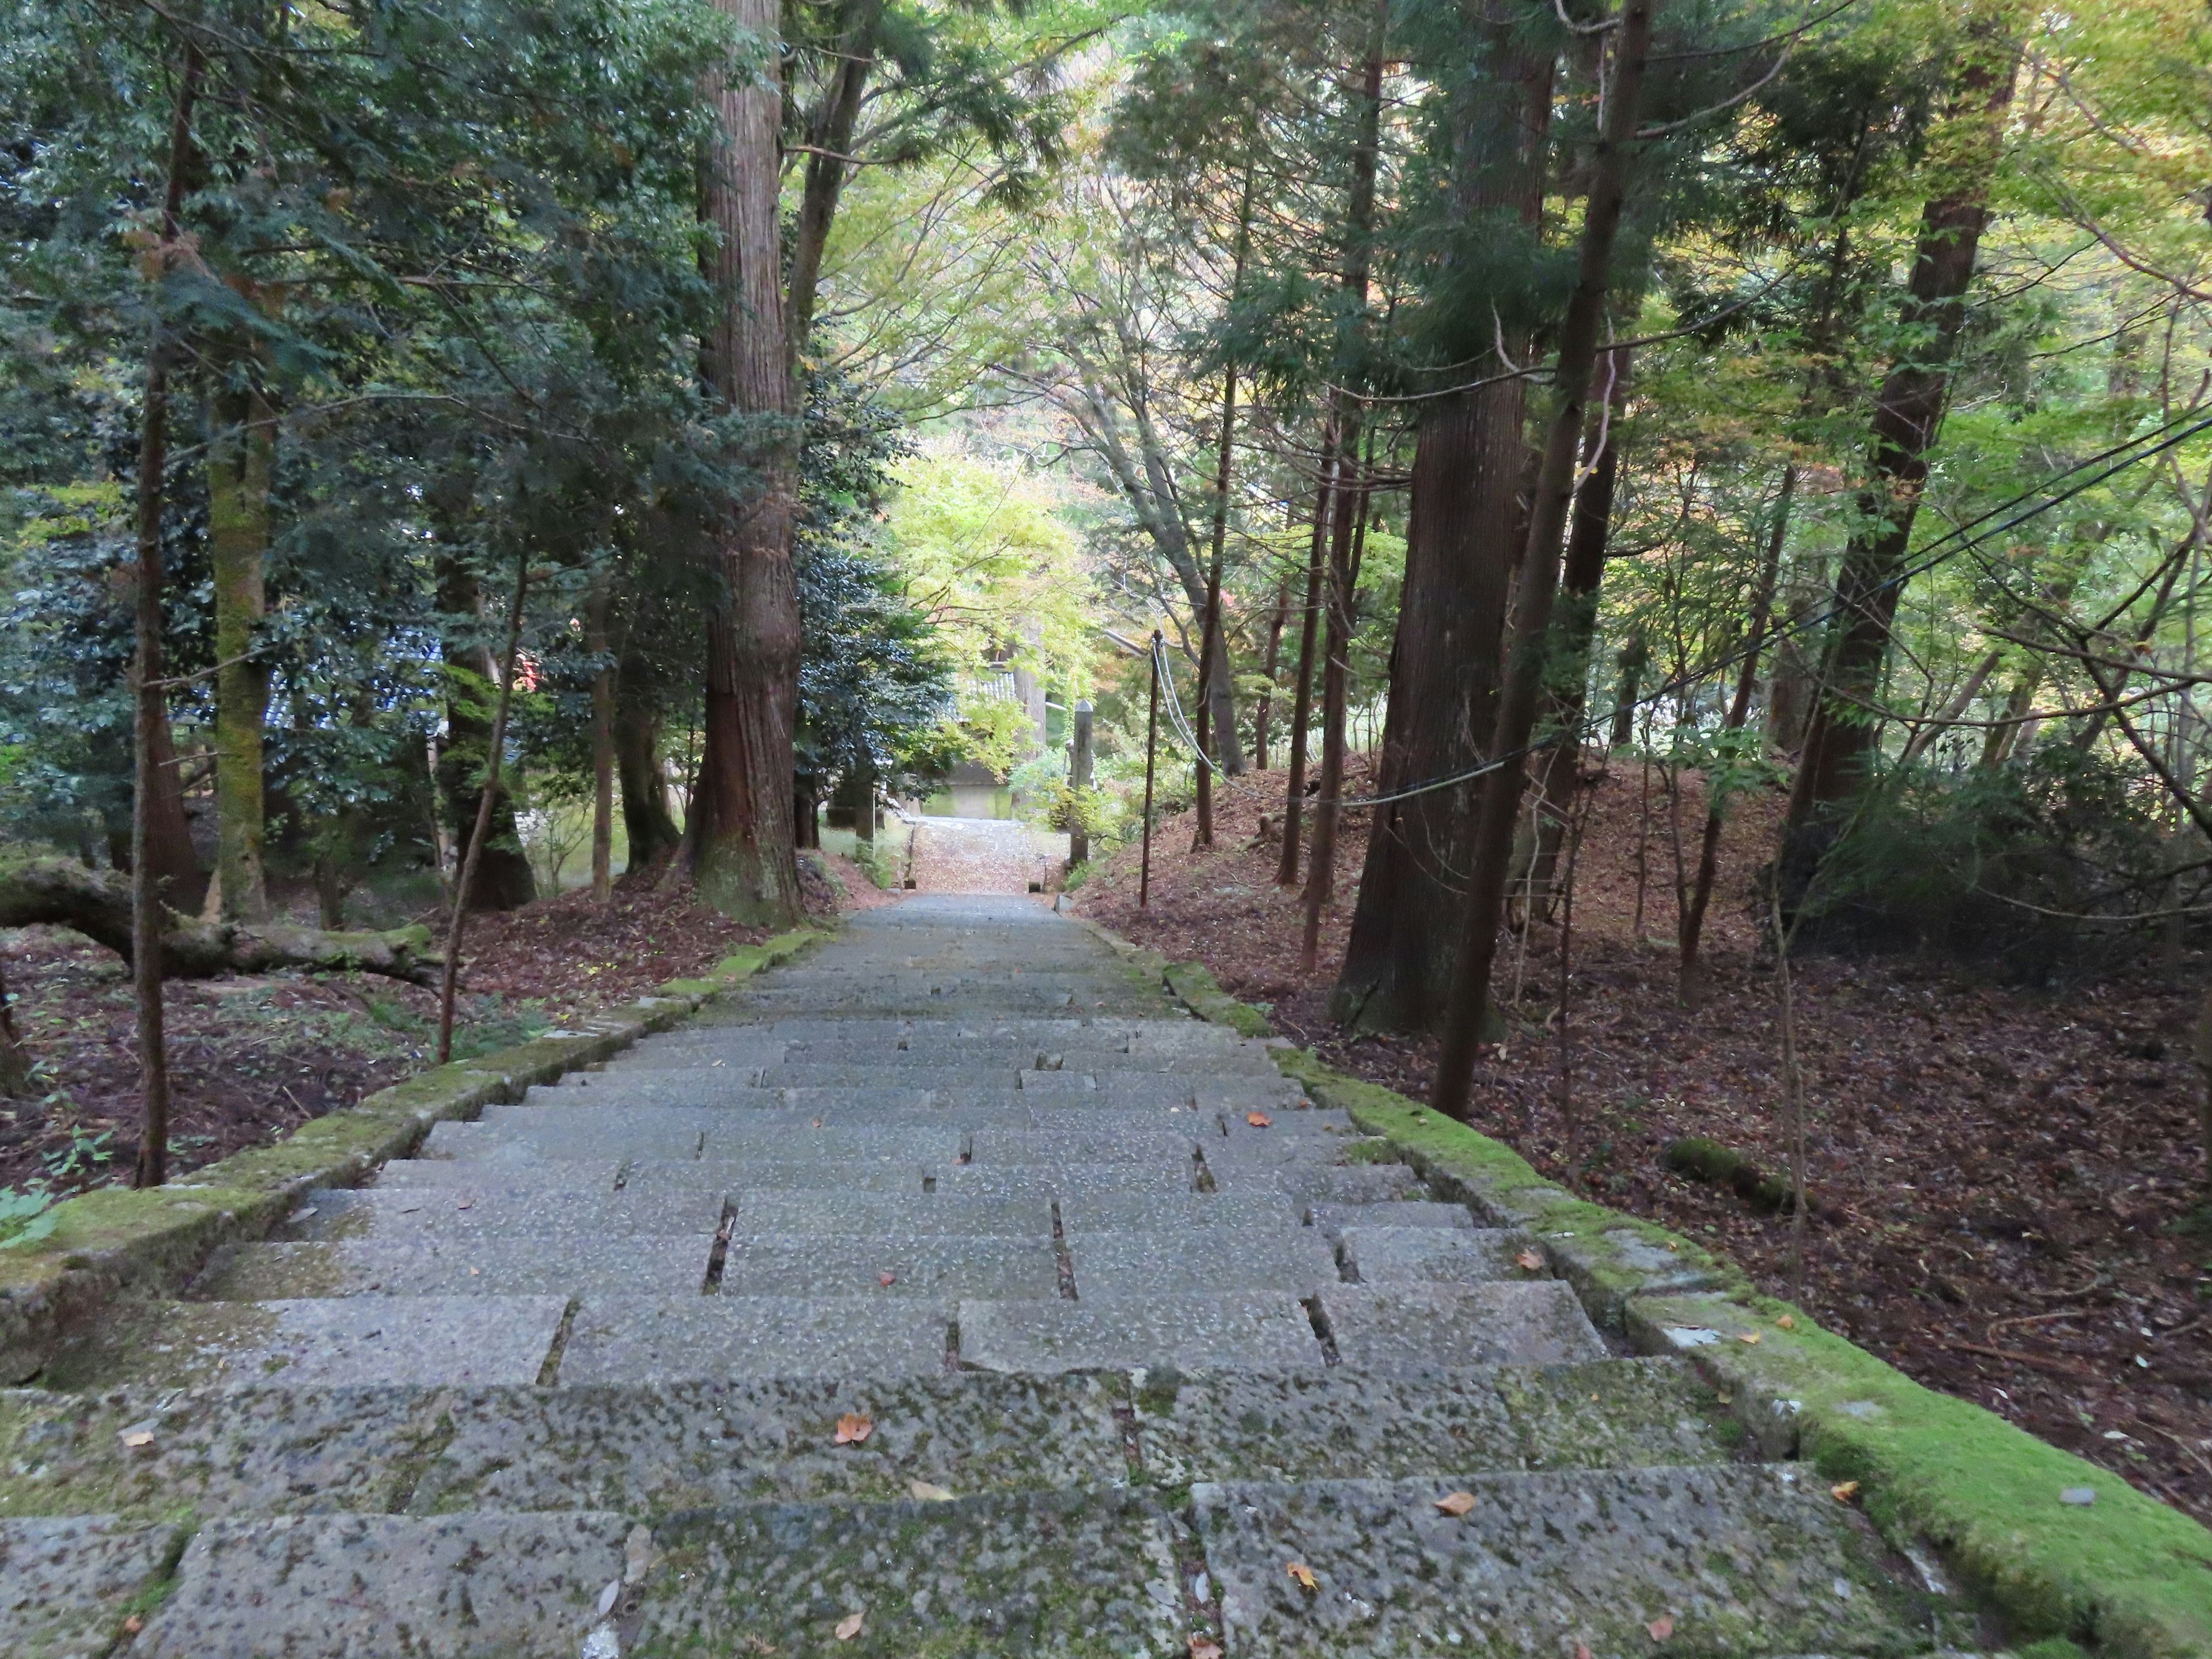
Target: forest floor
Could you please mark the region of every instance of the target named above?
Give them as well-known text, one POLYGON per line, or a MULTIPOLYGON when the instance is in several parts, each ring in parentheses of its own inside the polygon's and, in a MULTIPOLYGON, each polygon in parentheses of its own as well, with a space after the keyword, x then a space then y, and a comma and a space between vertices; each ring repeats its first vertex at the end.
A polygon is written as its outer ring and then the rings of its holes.
MULTIPOLYGON (((367 974, 277 974, 170 982, 165 999, 172 1091, 172 1170, 180 1174, 284 1133, 429 1066, 436 1034, 436 989, 367 974)), ((692 902, 687 884, 663 887, 647 874, 617 882, 611 904, 600 907, 581 889, 469 923, 453 1054, 462 1059, 512 1045, 565 1020, 628 1002, 671 978, 702 973, 738 945, 764 937, 692 902)), ((64 929, 0 930, 0 954, 19 1031, 39 1065, 33 1097, 0 1112, 0 1188, 44 1186, 58 1195, 126 1177, 136 1157, 139 1102, 134 1006, 127 969, 118 957, 64 929)), ((888 900, 846 859, 826 857, 844 891, 810 878, 809 903, 817 914, 888 900)), ((313 921, 313 898, 300 895, 298 921, 313 921)))
MULTIPOLYGON (((1801 1303, 1826 1323, 1930 1387, 1974 1401, 2195 1515, 2212 1521, 2212 1244, 2172 1231, 2197 1202, 2203 1170, 2190 1033, 2210 966, 2192 951, 2175 975, 2147 970, 2032 990, 1911 955, 1847 957, 1799 951, 1791 964, 1809 1119, 1808 1236, 1801 1303)), ((1580 1194, 1709 1240, 1735 1256, 1767 1292, 1791 1296, 1790 1220, 1669 1170, 1663 1154, 1678 1137, 1705 1137, 1786 1174, 1776 970, 1753 923, 1753 883, 1780 817, 1777 798, 1743 803, 1723 836, 1721 875, 1706 929, 1707 999, 1694 1012, 1680 1006, 1675 990, 1674 854, 1663 791, 1631 764, 1601 784, 1580 848, 1565 1023, 1559 1021, 1559 929, 1537 928, 1500 958, 1510 1041, 1479 1066, 1474 1122, 1580 1194)), ((1327 1015, 1364 854, 1368 814, 1348 814, 1334 908, 1324 915, 1318 972, 1298 971, 1299 902, 1272 882, 1279 843, 1255 841, 1260 814, 1280 823, 1280 771, 1232 784, 1217 813, 1216 849, 1194 854, 1192 817, 1169 818, 1155 833, 1150 908, 1137 909, 1137 848, 1121 848, 1078 893, 1079 912, 1174 957, 1202 961, 1235 996, 1271 1006, 1274 1024, 1343 1070, 1419 1097, 1428 1091, 1436 1051, 1431 1041, 1346 1035, 1327 1015)), ((1688 777, 1683 829, 1693 864, 1703 785, 1688 777)))

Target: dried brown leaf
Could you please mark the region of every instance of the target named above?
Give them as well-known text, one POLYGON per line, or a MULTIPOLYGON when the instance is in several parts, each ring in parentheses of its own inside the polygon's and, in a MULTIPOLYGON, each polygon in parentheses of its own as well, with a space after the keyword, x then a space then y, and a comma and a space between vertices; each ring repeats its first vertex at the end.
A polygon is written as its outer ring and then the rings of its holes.
POLYGON ((854 1612, 837 1623, 834 1629, 834 1634, 838 1641, 849 1641, 860 1633, 863 1626, 865 1616, 864 1612, 854 1612))
POLYGON ((1434 1507, 1445 1515, 1455 1517, 1463 1516, 1474 1508, 1476 1501, 1473 1494, 1463 1490, 1454 1492, 1434 1501, 1434 1507))
POLYGON ((875 1425, 870 1418, 858 1413, 849 1413, 840 1416, 836 1425, 835 1439, 837 1445, 855 1444, 864 1442, 872 1435, 875 1425))

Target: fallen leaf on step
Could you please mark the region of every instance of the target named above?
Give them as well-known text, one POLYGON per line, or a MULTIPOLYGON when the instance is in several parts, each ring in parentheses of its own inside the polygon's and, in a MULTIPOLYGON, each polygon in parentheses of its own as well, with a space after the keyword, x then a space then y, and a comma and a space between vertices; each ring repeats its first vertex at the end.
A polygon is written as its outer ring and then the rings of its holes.
POLYGON ((1304 1589, 1310 1591, 1317 1589, 1317 1577, 1304 1563, 1293 1561, 1286 1565, 1286 1572, 1304 1589))
POLYGON ((1586 1644, 1577 1643, 1575 1650, 1575 1659, 1594 1659, 1591 1650, 1586 1644))
POLYGON ((151 1431, 141 1429, 125 1432, 121 1437, 122 1444, 128 1449, 137 1449, 149 1446, 155 1437, 151 1431))
POLYGON ((841 1416, 837 1422, 835 1438, 837 1445, 857 1443, 866 1441, 873 1431, 874 1425, 871 1418, 855 1413, 848 1413, 841 1416))
POLYGON ((1543 1257, 1533 1249, 1527 1249, 1519 1252, 1515 1258, 1517 1266, 1526 1271, 1534 1272, 1540 1270, 1544 1265, 1543 1257))
POLYGON ((1755 1331, 1739 1333, 1737 1340, 1747 1345, 1755 1345, 1762 1340, 1762 1334, 1755 1331))
POLYGON ((886 1271, 878 1274, 880 1286, 888 1288, 896 1283, 896 1276, 892 1273, 886 1271))
POLYGON ((922 1501, 939 1502, 952 1501, 956 1494, 941 1486, 917 1479, 912 1479, 908 1482, 911 1497, 922 1501))
POLYGON ((1252 1127, 1263 1128, 1271 1126, 1272 1119, 1264 1113, 1257 1111, 1248 1113, 1246 1121, 1252 1127))
MULTIPOLYGON (((132 1614, 125 1620, 122 1627, 123 1634, 135 1636, 143 1629, 143 1620, 139 1615, 132 1614)), ((1214 1650, 1217 1656, 1220 1650, 1214 1650)))
POLYGON ((457 1200, 455 1207, 459 1210, 465 1210, 472 1207, 475 1201, 473 1196, 464 1196, 457 1200))
POLYGON ((823 1121, 818 1117, 811 1120, 811 1127, 817 1128, 823 1127, 823 1121))
POLYGON ((1465 1491, 1457 1491, 1434 1501, 1434 1507, 1443 1513, 1455 1517, 1466 1516, 1473 1508, 1476 1501, 1473 1494, 1465 1491))
POLYGON ((1674 1627, 1671 1616, 1663 1614, 1646 1626, 1647 1632, 1654 1640, 1666 1640, 1673 1635, 1674 1627))
POLYGON ((1665 1247, 1669 1252, 1679 1253, 1679 1246, 1675 1242, 1668 1241, 1665 1247))
POLYGON ((1832 1495, 1838 1502, 1847 1504, 1852 1501, 1860 1490, 1860 1483, 1856 1480, 1846 1480, 1830 1486, 1832 1495))
POLYGON ((1189 1659, 1223 1659, 1223 1650, 1219 1645, 1206 1637, 1194 1634, 1188 1638, 1189 1659))
POLYGON ((1794 1317, 1787 1313, 1777 1318, 1775 1322, 1778 1327, 1786 1330, 1794 1328, 1794 1317))
POLYGON ((863 1612, 855 1612, 839 1622, 835 1627, 834 1632, 838 1641, 849 1641, 860 1633, 863 1626, 865 1615, 863 1612))

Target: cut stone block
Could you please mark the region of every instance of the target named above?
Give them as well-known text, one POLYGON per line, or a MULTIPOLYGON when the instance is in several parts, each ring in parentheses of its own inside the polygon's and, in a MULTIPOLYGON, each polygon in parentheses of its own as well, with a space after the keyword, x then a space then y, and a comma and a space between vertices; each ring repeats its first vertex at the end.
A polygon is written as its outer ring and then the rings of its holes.
POLYGON ((1243 1229, 1293 1231, 1298 1227, 1298 1216, 1289 1200, 1279 1195, 1264 1194, 1231 1194, 1188 1193, 1138 1196, 1101 1194, 1072 1196, 1060 1202, 1061 1225, 1067 1234, 1155 1231, 1164 1235, 1216 1226, 1243 1229))
POLYGON ((418 1150, 420 1158, 507 1164, 616 1160, 629 1158, 678 1159, 696 1158, 707 1133, 689 1113, 673 1121, 635 1121, 635 1114, 562 1114, 558 1121, 538 1121, 526 1127, 501 1127, 482 1123, 440 1122, 418 1150))
POLYGON ((1016 1086, 1018 1073, 1013 1068, 912 1066, 887 1063, 880 1065, 846 1066, 782 1066, 764 1071, 760 1080, 764 1088, 787 1089, 870 1087, 883 1088, 909 1086, 941 1092, 955 1092, 966 1089, 994 1089, 1016 1086))
MULTIPOLYGON (((1515 1261, 1518 1254, 1533 1247, 1533 1238, 1518 1230, 1359 1224, 1344 1226, 1339 1236, 1346 1278, 1357 1283, 1447 1282, 1492 1279, 1526 1279, 1532 1275, 1515 1261)), ((1395 1206, 1377 1206, 1385 1219, 1395 1206)))
POLYGON ((212 1655, 283 1655, 288 1659, 343 1659, 374 1652, 459 1659, 489 1653, 573 1654, 581 1651, 605 1585, 622 1580, 629 1517, 587 1513, 562 1515, 471 1515, 433 1518, 362 1516, 218 1520, 201 1528, 184 1555, 174 1589, 130 1649, 135 1659, 204 1659, 212 1655))
POLYGON ((925 1302, 854 1297, 818 1298, 722 1295, 586 1301, 577 1314, 561 1360, 558 1380, 563 1387, 617 1382, 853 1375, 882 1377, 935 1374, 945 1367, 946 1323, 941 1314, 925 1302))
POLYGON ((1347 1228, 1386 1227, 1401 1230, 1421 1228, 1474 1231, 1474 1218, 1464 1205, 1413 1200, 1374 1204, 1313 1204, 1308 1207, 1311 1224, 1334 1241, 1347 1228))
POLYGON ((1257 1291, 1248 1294, 1162 1294, 1148 1297, 1068 1302, 968 1301, 959 1304, 960 1350, 962 1364, 984 1370, 1036 1374, 1170 1364, 1179 1370, 1318 1368, 1326 1362, 1304 1307, 1287 1293, 1257 1291))
POLYGON ((623 1182, 624 1192, 658 1193, 689 1188, 732 1195, 744 1189, 804 1191, 838 1189, 920 1194, 928 1170, 918 1162, 896 1158, 792 1160, 743 1158, 690 1161, 635 1161, 628 1166, 623 1182))
POLYGON ((736 1227, 749 1234, 853 1234, 865 1238, 940 1234, 994 1236, 1050 1239, 1052 1233, 1050 1200, 1038 1197, 967 1197, 941 1194, 914 1195, 846 1191, 747 1191, 738 1196, 736 1227))
POLYGON ((1504 1364, 1558 1364, 1603 1358, 1607 1351, 1570 1287, 1560 1281, 1489 1282, 1459 1285, 1407 1284, 1374 1286, 1331 1285, 1321 1292, 1320 1304, 1340 1359, 1346 1365, 1381 1371, 1504 1364))
POLYGON ((767 1504, 689 1514, 661 1525, 654 1537, 662 1561, 647 1585, 639 1655, 856 1655, 875 1659, 912 1659, 921 1655, 1162 1656, 1182 1651, 1182 1589, 1170 1522, 1147 1493, 1024 1493, 867 1506, 767 1504), (848 1639, 833 1633, 855 1613, 861 1621, 848 1639))
POLYGON ((1156 1164, 1126 1163, 1044 1165, 971 1164, 934 1170, 935 1191, 939 1195, 1013 1197, 1071 1200, 1078 1197, 1189 1193, 1194 1189, 1194 1165, 1187 1155, 1156 1164))
POLYGON ((161 1579, 182 1532, 174 1525, 141 1526, 97 1515, 0 1520, 0 1651, 13 1659, 88 1659, 109 1652, 131 1602, 161 1579))
POLYGON ((769 1237, 735 1236, 727 1243, 720 1285, 723 1296, 838 1297, 927 1299, 947 1320, 962 1297, 1013 1298, 1059 1297, 1058 1256, 1049 1237, 940 1235, 851 1237, 814 1234, 769 1237))
POLYGON ((1083 1231, 1070 1227, 1066 1239, 1077 1294, 1080 1299, 1140 1297, 1159 1292, 1223 1292, 1267 1290, 1310 1298, 1324 1285, 1340 1282, 1340 1274, 1327 1243, 1310 1230, 1272 1226, 1255 1230, 1231 1224, 1173 1231, 1083 1231))
POLYGON ((240 1301, 312 1297, 469 1295, 676 1295, 699 1291, 706 1275, 714 1236, 711 1232, 693 1236, 613 1237, 550 1242, 541 1237, 487 1237, 400 1242, 294 1243, 224 1247, 191 1285, 189 1294, 197 1300, 240 1301))
POLYGON ((621 1159, 584 1160, 536 1164, 524 1176, 486 1167, 483 1161, 418 1158, 388 1162, 378 1172, 374 1184, 380 1188, 446 1188, 478 1187, 489 1182, 526 1184, 542 1192, 612 1193, 623 1164, 621 1159))
POLYGON ((714 1232, 720 1224, 723 1204, 719 1192, 611 1193, 592 1195, 562 1190, 532 1190, 526 1175, 503 1174, 477 1188, 459 1185, 438 1188, 329 1188, 312 1190, 283 1231, 292 1240, 374 1239, 379 1241, 489 1236, 529 1236, 545 1241, 714 1232))
POLYGON ((923 1166, 952 1163, 959 1158, 969 1136, 957 1127, 828 1126, 814 1127, 811 1120, 802 1119, 791 1125, 758 1126, 731 1121, 708 1130, 700 1158, 704 1161, 741 1161, 754 1155, 784 1161, 850 1161, 872 1163, 890 1159, 923 1166))
POLYGON ((1425 1198, 1426 1190, 1409 1167, 1396 1164, 1358 1164, 1273 1163, 1261 1165, 1208 1160, 1208 1167, 1218 1191, 1234 1194, 1252 1191, 1279 1191, 1302 1210, 1316 1206, 1384 1204, 1425 1198))
POLYGON ((1671 1648, 1709 1655, 1924 1652, 1931 1644, 1925 1607, 1885 1579, 1864 1523, 1791 1468, 1735 1467, 1551 1474, 1466 1474, 1429 1480, 1200 1484, 1192 1495, 1208 1565, 1218 1584, 1229 1648, 1238 1654, 1419 1659, 1453 1651, 1548 1659, 1572 1642, 1607 1655, 1651 1652, 1650 1622, 1672 1620, 1671 1648), (1476 1500, 1463 1517, 1440 1513, 1433 1500, 1458 1489, 1476 1500), (1308 1592, 1283 1571, 1286 1560, 1305 1563, 1318 1583, 1308 1592))
POLYGON ((1124 1132, 1112 1127, 1097 1128, 1075 1127, 1023 1132, 976 1131, 971 1138, 972 1160, 977 1165, 1097 1163, 1111 1162, 1161 1164, 1192 1158, 1196 1135, 1158 1130, 1124 1132))
POLYGON ((366 1297, 217 1303, 151 1303, 112 1311, 97 1330, 55 1357, 46 1376, 56 1387, 242 1385, 283 1381, 301 1387, 356 1384, 534 1383, 567 1308, 562 1296, 366 1297))

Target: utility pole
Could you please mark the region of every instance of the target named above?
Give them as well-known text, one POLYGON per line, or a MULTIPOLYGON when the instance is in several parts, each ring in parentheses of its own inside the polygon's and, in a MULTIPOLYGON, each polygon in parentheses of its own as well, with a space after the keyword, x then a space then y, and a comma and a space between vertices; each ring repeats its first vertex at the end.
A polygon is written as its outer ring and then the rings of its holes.
POLYGON ((1087 830, 1082 815, 1081 794, 1091 787, 1092 779, 1093 707, 1088 700, 1079 700, 1074 704, 1070 775, 1071 790, 1078 794, 1077 809, 1069 824, 1069 868, 1086 861, 1091 857, 1087 830))

